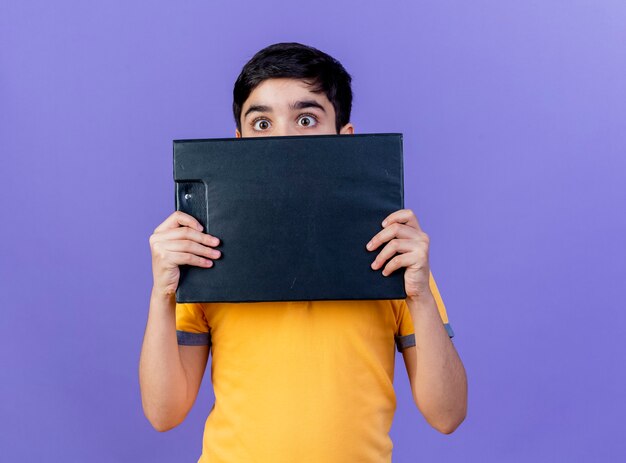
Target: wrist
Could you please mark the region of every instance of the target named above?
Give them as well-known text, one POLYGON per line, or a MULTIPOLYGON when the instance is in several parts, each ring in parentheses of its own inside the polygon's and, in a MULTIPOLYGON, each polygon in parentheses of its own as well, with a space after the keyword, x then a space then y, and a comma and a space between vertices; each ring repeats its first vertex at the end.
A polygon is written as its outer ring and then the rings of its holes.
POLYGON ((406 299, 407 304, 418 305, 422 305, 425 303, 430 303, 435 302, 435 298, 430 289, 431 288, 427 288, 414 294, 408 295, 406 299))
POLYGON ((175 291, 173 292, 165 288, 160 288, 153 285, 151 293, 151 299, 157 303, 168 304, 175 304, 175 291))

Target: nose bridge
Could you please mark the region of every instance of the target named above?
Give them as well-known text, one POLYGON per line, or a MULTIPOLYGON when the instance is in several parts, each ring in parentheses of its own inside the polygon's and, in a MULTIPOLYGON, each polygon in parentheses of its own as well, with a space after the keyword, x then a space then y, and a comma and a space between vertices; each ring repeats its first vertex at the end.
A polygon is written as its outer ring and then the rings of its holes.
POLYGON ((286 118, 281 118, 276 121, 274 129, 274 135, 279 136, 297 135, 297 129, 293 125, 289 123, 289 119, 285 117, 286 118))

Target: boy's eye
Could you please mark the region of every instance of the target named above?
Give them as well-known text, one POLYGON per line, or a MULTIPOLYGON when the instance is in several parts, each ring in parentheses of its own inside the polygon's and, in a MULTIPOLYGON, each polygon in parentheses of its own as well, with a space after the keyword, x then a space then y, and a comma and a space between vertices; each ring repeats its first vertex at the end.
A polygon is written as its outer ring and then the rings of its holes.
POLYGON ((264 119, 258 119, 253 122, 253 126, 254 130, 258 130, 262 131, 267 130, 270 126, 270 124, 268 120, 264 119))
POLYGON ((316 125, 317 124, 317 120, 315 116, 307 114, 303 115, 301 115, 298 119, 298 124, 302 126, 303 127, 312 127, 316 125))

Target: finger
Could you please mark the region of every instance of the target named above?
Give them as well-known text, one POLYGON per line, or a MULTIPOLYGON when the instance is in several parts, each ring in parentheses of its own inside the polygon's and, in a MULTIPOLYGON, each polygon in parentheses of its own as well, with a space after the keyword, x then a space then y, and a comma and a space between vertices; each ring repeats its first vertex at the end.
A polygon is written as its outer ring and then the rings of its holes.
POLYGON ((165 230, 159 233, 152 234, 151 242, 158 242, 174 240, 190 240, 195 241, 206 246, 217 246, 220 242, 219 238, 201 232, 185 226, 165 230))
POLYGON ((178 266, 183 265, 189 265, 208 268, 213 266, 213 261, 196 255, 182 252, 174 252, 170 254, 171 262, 178 266))
POLYGON ((403 239, 393 239, 383 248, 372 263, 371 266, 372 269, 376 270, 382 267, 386 261, 393 257, 397 253, 405 253, 414 250, 415 246, 415 240, 403 239))
POLYGON ((165 221, 155 228, 154 233, 158 233, 162 231, 167 229, 176 228, 180 226, 187 226, 195 229, 200 231, 204 229, 203 228, 199 221, 190 215, 185 213, 181 211, 174 211, 165 221))
POLYGON ((392 213, 383 220, 382 225, 384 228, 394 223, 403 223, 408 225, 419 230, 421 230, 418 220, 414 213, 411 209, 402 209, 392 213))
POLYGON ((173 240, 171 241, 163 242, 162 245, 163 249, 172 252, 183 252, 213 259, 217 259, 221 256, 221 252, 219 250, 211 248, 189 240, 173 240))
POLYGON ((387 276, 400 268, 404 267, 408 267, 414 263, 415 257, 412 252, 398 255, 391 260, 385 267, 382 272, 383 276, 387 276))
POLYGON ((404 239, 415 238, 417 237, 419 233, 416 229, 404 224, 394 223, 385 228, 376 234, 365 247, 370 251, 372 251, 378 248, 382 244, 394 238, 404 239))

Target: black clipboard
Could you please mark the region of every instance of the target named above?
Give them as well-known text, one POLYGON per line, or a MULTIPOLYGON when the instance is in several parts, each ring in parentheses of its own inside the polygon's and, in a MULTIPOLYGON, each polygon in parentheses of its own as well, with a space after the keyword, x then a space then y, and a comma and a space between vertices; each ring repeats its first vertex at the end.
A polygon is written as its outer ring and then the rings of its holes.
POLYGON ((219 238, 222 255, 211 268, 182 265, 176 302, 233 302, 380 299, 401 299, 406 297, 402 268, 387 277, 369 267, 382 247, 372 252, 366 250, 365 245, 382 228, 381 222, 390 212, 404 208, 402 134, 398 133, 200 139, 174 141, 174 172, 176 209, 192 215, 203 225, 204 231, 219 238))

